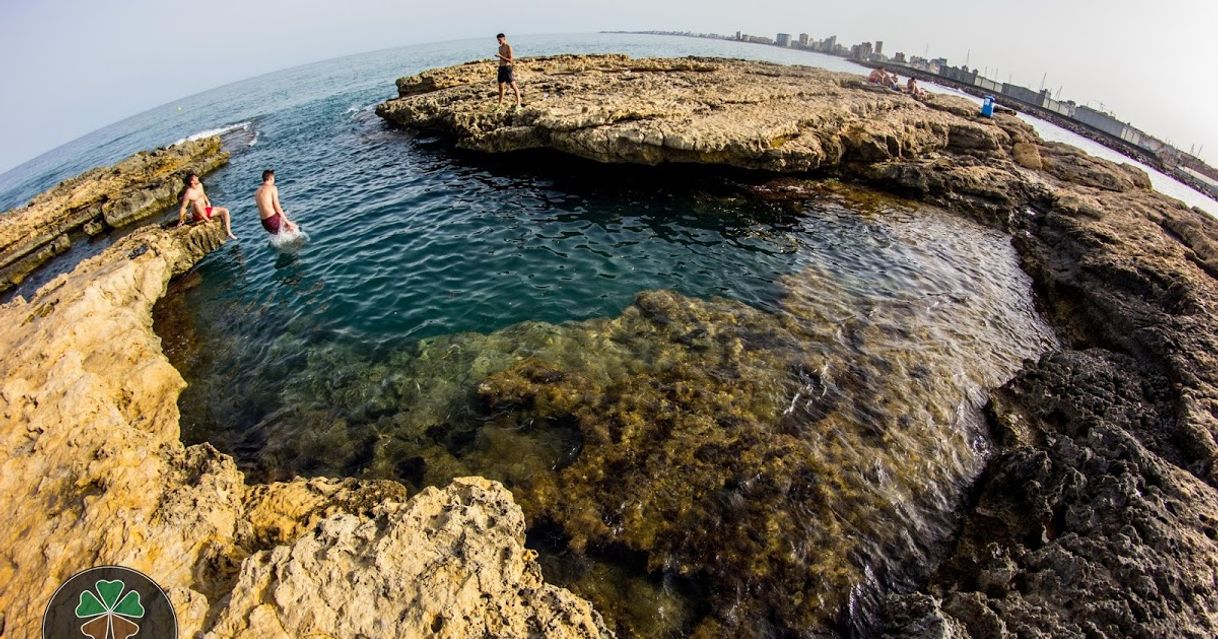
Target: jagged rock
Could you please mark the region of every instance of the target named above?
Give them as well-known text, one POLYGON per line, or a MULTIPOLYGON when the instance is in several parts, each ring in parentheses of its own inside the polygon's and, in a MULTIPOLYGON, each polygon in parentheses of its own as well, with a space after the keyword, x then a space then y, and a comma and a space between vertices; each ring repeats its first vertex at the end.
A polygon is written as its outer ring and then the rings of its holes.
POLYGON ((1039 170, 1043 168, 1043 163, 1038 150, 1035 144, 1028 142, 1016 142, 1013 147, 1012 155, 1016 163, 1025 168, 1039 170))
POLYGON ((859 76, 816 69, 737 60, 705 59, 638 59, 612 56, 559 56, 521 60, 519 73, 525 78, 528 106, 519 111, 499 110, 486 87, 495 70, 492 63, 475 63, 429 71, 398 81, 400 97, 377 106, 378 115, 393 122, 454 136, 462 147, 491 152, 550 148, 598 161, 639 163, 686 162, 717 164, 784 172, 803 172, 846 162, 869 162, 896 157, 917 157, 942 149, 990 155, 1011 142, 1006 131, 977 117, 963 117, 945 109, 963 112, 962 99, 935 95, 925 101, 875 87, 859 76))
MULTIPOLYGON (((1022 637, 1215 636, 1214 491, 1218 483, 1218 282, 1218 226, 1211 216, 1152 191, 1145 172, 1090 156, 1068 145, 1042 141, 1029 125, 1007 114, 982 121, 971 102, 936 96, 924 101, 876 90, 851 76, 801 68, 730 60, 631 60, 622 56, 565 56, 522 63, 529 106, 521 111, 496 111, 485 81, 493 70, 484 63, 426 72, 401 83, 400 97, 377 108, 390 121, 454 137, 459 146, 484 151, 548 148, 603 162, 704 162, 788 173, 828 171, 965 213, 1010 233, 1044 309, 1065 343, 1062 351, 1033 364, 995 399, 994 413, 1004 434, 1004 445, 979 484, 980 504, 969 513, 960 546, 923 593, 893 596, 884 612, 891 637, 1022 637)), ((790 198, 798 191, 787 178, 774 192, 790 198)))
POLYGON ((501 484, 476 477, 455 480, 444 491, 429 487, 406 504, 387 502, 375 508, 370 518, 342 514, 327 518, 290 544, 262 551, 244 562, 236 585, 207 637, 329 636, 398 637, 428 636, 449 637, 606 637, 611 636, 596 613, 566 590, 544 584, 534 551, 523 548, 524 517, 501 484))
POLYGON ((53 237, 37 248, 17 258, 6 266, 0 268, 0 292, 21 283, 32 272, 49 260, 68 251, 71 246, 71 241, 67 235, 59 235, 53 237))
POLYGON ((83 228, 88 235, 98 235, 107 226, 111 228, 126 226, 161 212, 176 202, 186 173, 193 171, 201 176, 212 172, 229 162, 229 154, 222 150, 219 137, 209 137, 147 152, 140 152, 110 167, 97 168, 70 179, 39 195, 23 206, 0 214, 0 292, 20 283, 30 272, 53 257, 67 250, 68 234, 83 228))
MULTIPOLYGON (((5 511, 5 533, 0 538, 0 608, 5 611, 5 637, 39 637, 42 610, 56 587, 73 573, 95 565, 118 564, 140 570, 160 583, 178 608, 181 636, 195 636, 224 618, 231 629, 239 604, 254 595, 232 588, 240 579, 302 537, 316 530, 375 528, 382 541, 447 536, 445 544, 433 547, 427 565, 366 565, 366 578, 388 580, 408 569, 428 576, 430 602, 477 602, 501 613, 484 619, 507 636, 605 636, 590 605, 562 590, 541 584, 537 564, 523 546, 520 510, 497 484, 466 483, 401 505, 406 490, 397 482, 316 479, 249 487, 231 458, 206 445, 184 447, 179 438, 177 398, 185 383, 162 354, 160 338, 152 332, 151 309, 171 280, 223 243, 224 234, 219 221, 172 230, 147 226, 42 287, 30 301, 18 298, 0 308, 0 503, 5 511), (443 516, 487 522, 492 514, 505 523, 498 535, 455 535, 460 524, 391 515, 426 510, 426 504, 457 502, 471 506, 443 516), (492 556, 494 564, 477 563, 492 556)), ((309 565, 314 589, 352 589, 343 572, 323 558, 309 565)), ((264 606, 247 615, 258 622, 238 633, 249 638, 276 633, 264 606)), ((386 599, 376 603, 394 619, 409 612, 404 599, 386 599)), ((344 619, 342 610, 317 608, 299 611, 318 618, 344 619)), ((371 556, 377 546, 346 546, 349 551, 371 556)), ((470 622, 471 634, 495 634, 493 629, 470 622)))
POLYGON ((1130 637, 1213 637, 1218 630, 1218 598, 1213 585, 1218 579, 1218 495, 1214 488, 1183 469, 1190 455, 1169 415, 1174 393, 1168 380, 1152 372, 1147 375, 1133 359, 1097 349, 1051 354, 1005 387, 995 398, 994 410, 1008 449, 993 462, 955 553, 931 582, 930 593, 943 600, 942 608, 921 606, 926 595, 897 596, 890 603, 888 637, 937 638, 936 624, 963 626, 972 639, 1034 636, 1099 639, 1130 637))

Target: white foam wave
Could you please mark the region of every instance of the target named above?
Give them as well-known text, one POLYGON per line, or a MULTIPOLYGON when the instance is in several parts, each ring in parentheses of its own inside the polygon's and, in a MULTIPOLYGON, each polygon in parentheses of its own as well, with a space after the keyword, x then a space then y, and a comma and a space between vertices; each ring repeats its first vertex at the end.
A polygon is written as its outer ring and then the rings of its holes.
POLYGON ((297 248, 308 240, 310 236, 298 227, 296 231, 292 231, 285 229, 277 234, 269 236, 269 241, 272 246, 279 250, 290 251, 297 248))
POLYGON ((346 114, 350 114, 350 120, 356 120, 362 118, 364 114, 372 112, 378 103, 375 102, 364 106, 354 105, 346 109, 346 114))
POLYGON ((254 146, 259 140, 259 131, 255 130, 253 137, 247 145, 249 147, 254 146))
MULTIPOLYGON (((198 140, 204 138, 219 135, 223 135, 240 130, 248 130, 253 123, 246 121, 218 128, 205 130, 180 139, 174 142, 171 146, 181 144, 185 142, 198 140)), ((255 140, 257 135, 255 131, 255 140)))

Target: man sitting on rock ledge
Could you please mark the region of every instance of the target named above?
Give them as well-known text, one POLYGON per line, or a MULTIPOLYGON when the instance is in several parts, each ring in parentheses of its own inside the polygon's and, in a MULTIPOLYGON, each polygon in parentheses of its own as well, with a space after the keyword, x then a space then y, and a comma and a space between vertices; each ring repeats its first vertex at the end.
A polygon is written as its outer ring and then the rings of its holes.
POLYGON ((209 221, 215 216, 220 216, 223 220, 225 229, 228 239, 237 239, 231 229, 231 220, 228 208, 212 206, 197 175, 192 172, 186 176, 185 181, 186 190, 183 194, 179 214, 179 228, 185 224, 185 213, 188 207, 192 208, 194 221, 209 221))

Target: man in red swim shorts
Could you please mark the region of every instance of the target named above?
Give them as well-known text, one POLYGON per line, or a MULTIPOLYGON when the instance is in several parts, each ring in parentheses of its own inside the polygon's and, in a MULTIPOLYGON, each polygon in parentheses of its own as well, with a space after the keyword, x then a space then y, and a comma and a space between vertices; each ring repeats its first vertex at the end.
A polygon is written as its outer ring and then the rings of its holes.
POLYGON ((256 190, 255 199, 258 206, 263 227, 272 235, 278 235, 282 229, 293 233, 299 230, 296 224, 288 219, 280 204, 278 190, 275 184, 275 176, 274 171, 269 169, 262 172, 263 184, 256 190))
POLYGON ((189 173, 185 179, 186 190, 183 194, 179 215, 179 227, 185 224, 185 215, 187 208, 191 208, 194 222, 209 221, 216 216, 220 216, 223 220, 226 233, 229 239, 237 239, 231 229, 231 219, 228 209, 221 207, 213 207, 196 173, 189 173))

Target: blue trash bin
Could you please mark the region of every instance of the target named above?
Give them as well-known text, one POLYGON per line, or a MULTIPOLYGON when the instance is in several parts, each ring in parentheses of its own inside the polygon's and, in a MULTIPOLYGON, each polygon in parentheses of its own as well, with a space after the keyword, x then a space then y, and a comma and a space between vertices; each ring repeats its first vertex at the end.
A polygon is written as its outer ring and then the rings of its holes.
POLYGON ((985 96, 980 114, 985 117, 992 117, 993 115, 995 102, 993 96, 985 96))

